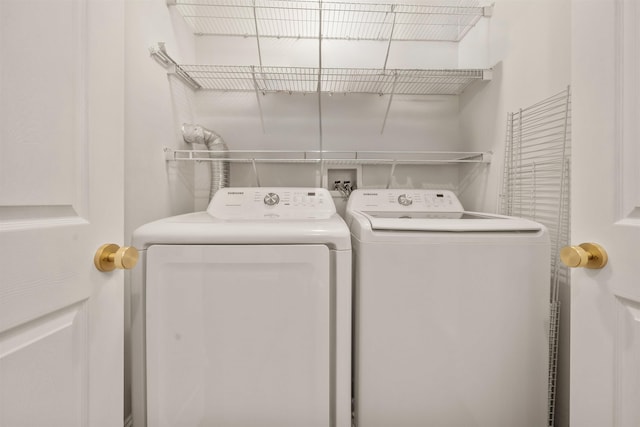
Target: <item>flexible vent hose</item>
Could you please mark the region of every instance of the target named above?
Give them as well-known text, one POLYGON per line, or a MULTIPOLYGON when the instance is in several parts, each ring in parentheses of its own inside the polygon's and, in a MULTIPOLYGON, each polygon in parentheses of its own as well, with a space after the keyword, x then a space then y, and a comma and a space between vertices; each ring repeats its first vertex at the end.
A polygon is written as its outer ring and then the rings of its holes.
MULTIPOLYGON (((213 131, 203 128, 202 126, 190 124, 183 124, 182 131, 184 141, 191 144, 204 144, 209 152, 209 157, 213 159, 225 158, 228 157, 228 147, 220 135, 213 131)), ((221 188, 229 186, 230 174, 230 165, 228 161, 210 161, 210 183, 209 202, 212 199, 214 194, 221 188)))

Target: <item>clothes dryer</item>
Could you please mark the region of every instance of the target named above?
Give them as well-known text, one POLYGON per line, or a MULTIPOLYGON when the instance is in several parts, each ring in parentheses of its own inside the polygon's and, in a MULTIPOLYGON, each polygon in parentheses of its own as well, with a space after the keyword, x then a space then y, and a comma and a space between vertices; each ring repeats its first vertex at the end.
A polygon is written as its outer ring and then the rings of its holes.
POLYGON ((207 211, 168 218, 145 225, 135 231, 132 243, 141 250, 141 267, 132 278, 132 376, 134 425, 153 427, 239 426, 246 427, 351 427, 351 254, 349 230, 337 214, 330 194, 325 189, 289 188, 223 188, 216 193, 207 211))
POLYGON ((354 367, 355 418, 357 427, 515 427, 539 427, 547 424, 548 351, 550 260, 548 233, 542 225, 528 220, 465 211, 453 192, 424 190, 357 190, 352 193, 347 206, 346 219, 351 228, 355 282, 354 305, 354 367))

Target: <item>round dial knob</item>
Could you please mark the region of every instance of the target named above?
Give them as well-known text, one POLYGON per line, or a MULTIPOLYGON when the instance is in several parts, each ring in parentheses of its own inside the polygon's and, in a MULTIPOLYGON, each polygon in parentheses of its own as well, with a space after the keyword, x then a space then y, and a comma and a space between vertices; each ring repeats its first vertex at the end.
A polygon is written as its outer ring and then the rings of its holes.
POLYGON ((274 193, 268 193, 264 198, 264 203, 268 206, 274 206, 278 204, 280 200, 278 194, 274 193))
POLYGON ((398 203, 403 206, 410 206, 413 202, 411 198, 405 194, 403 194, 398 197, 398 203))

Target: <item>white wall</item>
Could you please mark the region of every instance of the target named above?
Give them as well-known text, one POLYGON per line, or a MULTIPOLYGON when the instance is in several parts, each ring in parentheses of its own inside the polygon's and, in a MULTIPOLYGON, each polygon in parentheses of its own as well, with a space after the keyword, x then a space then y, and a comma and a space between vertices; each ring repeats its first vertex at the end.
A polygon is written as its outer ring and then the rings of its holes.
POLYGON ((188 170, 164 161, 163 146, 183 149, 187 146, 182 141, 179 131, 181 122, 193 120, 193 92, 176 78, 167 75, 163 67, 150 57, 149 48, 165 41, 167 49, 177 61, 194 62, 194 37, 179 14, 160 0, 127 1, 126 18, 126 127, 127 149, 125 160, 126 170, 126 235, 130 236, 132 231, 141 224, 170 215, 186 212, 192 209, 193 185, 188 170))
POLYGON ((570 2, 566 0, 497 0, 492 18, 486 22, 487 28, 477 27, 462 42, 460 48, 460 66, 481 66, 484 61, 494 67, 493 79, 486 87, 473 86, 460 97, 460 133, 468 151, 494 151, 491 168, 461 195, 463 204, 468 208, 480 211, 495 212, 497 208, 506 128, 506 117, 508 112, 513 112, 564 90, 570 83, 570 2), (473 50, 484 37, 489 50, 486 60, 473 50))
MULTIPOLYGON (((564 90, 571 82, 570 48, 571 9, 569 0, 497 0, 493 16, 486 24, 486 28, 478 27, 461 43, 460 54, 460 66, 481 66, 484 61, 495 64, 493 78, 490 84, 483 88, 473 87, 460 97, 460 132, 467 149, 471 151, 494 151, 493 161, 490 166, 476 174, 461 194, 463 205, 472 210, 494 212, 498 210, 501 184, 507 113, 516 111, 564 90), (490 49, 486 58, 473 51, 483 37, 490 49)), ((561 289, 560 299, 562 305, 561 318, 559 375, 556 426, 568 426, 569 416, 569 358, 569 289, 561 289)))
MULTIPOLYGON (((391 186, 461 188, 463 205, 472 210, 496 211, 500 185, 507 113, 561 91, 570 83, 570 8, 568 0, 497 0, 492 19, 482 19, 459 46, 452 43, 394 44, 389 55, 388 68, 416 68, 495 67, 492 82, 474 84, 461 97, 423 96, 395 96, 384 133, 380 132, 388 100, 385 95, 322 95, 323 150, 395 150, 494 151, 492 165, 419 167, 398 167, 391 186)), ((218 93, 203 91, 193 93, 176 79, 169 77, 159 64, 149 57, 148 48, 160 41, 165 42, 170 55, 180 63, 204 63, 224 65, 258 65, 255 39, 193 36, 178 13, 161 0, 140 0, 127 3, 126 102, 126 237, 140 224, 159 218, 204 208, 208 191, 208 173, 205 164, 165 162, 161 147, 189 148, 182 142, 179 129, 183 122, 198 123, 221 134, 231 149, 264 149, 319 150, 318 95, 260 94, 265 131, 261 127, 258 104, 254 93, 218 93)), ((324 42, 323 47, 323 66, 381 67, 384 62, 386 43, 324 42)), ((317 66, 317 44, 302 40, 262 40, 263 65, 317 66)), ((317 185, 319 173, 313 166, 296 165, 288 167, 260 165, 262 185, 317 185)), ((389 168, 385 166, 363 167, 363 186, 386 186, 389 168)), ((256 185, 248 165, 233 165, 232 185, 256 185)))
MULTIPOLYGON (((134 229, 149 221, 193 210, 193 167, 186 164, 167 164, 164 159, 163 147, 186 148, 178 132, 180 122, 193 120, 193 92, 175 79, 168 77, 165 71, 149 54, 149 47, 165 41, 168 48, 180 61, 192 61, 194 57, 193 35, 179 15, 162 1, 152 0, 137 0, 125 2, 125 165, 125 239, 129 242, 134 229)), ((130 414, 129 365, 129 299, 125 303, 125 418, 130 414)), ((125 296, 129 295, 129 278, 127 274, 125 296)))
MULTIPOLYGON (((317 94, 259 94, 259 104, 255 93, 227 93, 200 91, 196 95, 197 122, 221 134, 231 150, 318 150, 341 151, 370 150, 455 151, 463 149, 459 135, 458 98, 451 96, 394 96, 383 133, 382 128, 390 97, 373 94, 323 94, 321 98, 322 126, 322 144, 320 140, 319 100, 317 94), (261 111, 264 124, 263 130, 260 115, 261 111)), ((396 42, 390 48, 387 68, 457 68, 458 46, 453 43, 422 43, 396 42)), ((196 36, 196 55, 199 63, 222 65, 259 65, 259 58, 256 40, 249 38, 196 36)), ((322 50, 323 67, 383 68, 386 56, 387 42, 323 41, 322 50)), ((262 64, 270 66, 295 66, 318 67, 318 41, 304 40, 265 39, 260 42, 262 64)), ((258 164, 261 184, 267 186, 320 186, 319 178, 324 174, 314 166, 291 166, 258 164)), ((457 184, 458 175, 455 169, 445 167, 412 168, 411 179, 407 179, 407 167, 398 166, 391 186, 418 187, 435 186, 453 189, 457 184)), ((358 187, 373 187, 387 184, 390 167, 383 168, 363 167, 363 182, 357 183, 358 187)), ((208 191, 208 173, 205 165, 196 165, 196 209, 203 209, 208 191)), ((233 163, 232 186, 255 185, 252 168, 233 163)))

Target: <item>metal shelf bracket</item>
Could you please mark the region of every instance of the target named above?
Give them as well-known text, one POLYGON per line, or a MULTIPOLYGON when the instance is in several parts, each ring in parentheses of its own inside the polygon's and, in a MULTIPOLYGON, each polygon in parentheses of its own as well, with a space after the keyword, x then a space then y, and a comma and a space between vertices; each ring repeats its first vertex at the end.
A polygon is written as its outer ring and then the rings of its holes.
POLYGON ((149 48, 150 55, 170 73, 174 75, 190 87, 195 90, 201 89, 203 87, 198 83, 173 60, 166 52, 165 42, 158 42, 157 46, 153 46, 149 48))

